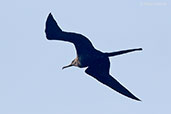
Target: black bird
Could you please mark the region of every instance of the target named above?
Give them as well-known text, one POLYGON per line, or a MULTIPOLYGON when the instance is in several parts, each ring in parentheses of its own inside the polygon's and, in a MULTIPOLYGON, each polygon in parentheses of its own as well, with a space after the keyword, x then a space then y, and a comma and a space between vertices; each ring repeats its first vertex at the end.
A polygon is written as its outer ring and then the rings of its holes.
POLYGON ((126 96, 135 100, 141 101, 140 99, 135 96, 130 92, 115 79, 109 74, 110 63, 109 58, 110 57, 123 54, 130 52, 142 50, 142 48, 132 49, 125 50, 114 52, 108 53, 104 53, 94 48, 92 44, 89 39, 82 35, 77 33, 68 32, 62 31, 56 22, 51 13, 50 13, 47 18, 45 31, 47 39, 50 40, 60 40, 69 42, 73 43, 76 49, 77 55, 77 57, 68 65, 63 67, 63 69, 68 67, 75 66, 80 68, 87 67, 89 67, 84 71, 102 83, 108 86, 114 90, 126 96))

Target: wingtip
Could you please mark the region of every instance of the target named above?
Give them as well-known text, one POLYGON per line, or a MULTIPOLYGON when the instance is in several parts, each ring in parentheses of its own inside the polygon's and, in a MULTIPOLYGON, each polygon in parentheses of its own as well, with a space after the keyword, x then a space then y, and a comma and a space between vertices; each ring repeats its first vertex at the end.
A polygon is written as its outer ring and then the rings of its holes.
POLYGON ((134 96, 135 97, 129 97, 132 98, 133 100, 140 101, 141 103, 142 100, 134 96))
POLYGON ((140 101, 141 103, 142 100, 137 98, 134 100, 140 101))
POLYGON ((49 17, 53 17, 51 11, 48 16, 49 17))
POLYGON ((62 31, 58 25, 56 21, 52 15, 52 13, 50 12, 45 23, 45 29, 46 37, 48 40, 52 40, 57 39, 62 31))
POLYGON ((47 18, 47 22, 49 20, 53 20, 56 24, 56 22, 51 12, 50 12, 47 18))

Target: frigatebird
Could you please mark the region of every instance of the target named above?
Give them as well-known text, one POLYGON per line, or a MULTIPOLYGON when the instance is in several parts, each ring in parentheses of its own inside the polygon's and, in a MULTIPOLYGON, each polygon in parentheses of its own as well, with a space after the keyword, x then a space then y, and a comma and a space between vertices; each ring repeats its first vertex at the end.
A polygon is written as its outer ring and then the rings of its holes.
POLYGON ((114 52, 109 53, 105 53, 98 50, 94 48, 92 44, 89 39, 82 35, 82 34, 70 32, 66 32, 62 30, 61 29, 53 17, 51 13, 50 13, 46 21, 46 25, 45 30, 46 36, 48 40, 57 40, 66 41, 74 44, 74 45, 76 49, 77 57, 68 65, 63 67, 63 69, 68 67, 75 66, 81 68, 88 67, 85 71, 87 74, 93 77, 105 85, 120 93, 121 94, 138 101, 142 101, 140 99, 135 96, 127 89, 123 86, 115 79, 109 74, 110 64, 109 57, 115 56, 131 52, 136 51, 142 50, 142 48, 131 49, 114 52))

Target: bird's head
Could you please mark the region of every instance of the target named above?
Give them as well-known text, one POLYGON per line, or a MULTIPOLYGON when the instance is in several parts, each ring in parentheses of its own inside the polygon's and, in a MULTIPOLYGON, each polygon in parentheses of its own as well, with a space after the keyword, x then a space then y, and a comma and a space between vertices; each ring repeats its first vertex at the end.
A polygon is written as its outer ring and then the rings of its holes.
POLYGON ((75 59, 71 62, 72 63, 61 68, 63 69, 73 66, 77 66, 78 67, 79 66, 79 62, 77 58, 75 59))

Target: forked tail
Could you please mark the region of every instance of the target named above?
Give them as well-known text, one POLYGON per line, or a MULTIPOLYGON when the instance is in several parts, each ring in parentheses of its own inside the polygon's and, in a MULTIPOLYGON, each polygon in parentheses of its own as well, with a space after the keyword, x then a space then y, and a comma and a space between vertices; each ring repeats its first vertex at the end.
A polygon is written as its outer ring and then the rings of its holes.
POLYGON ((119 55, 124 54, 135 51, 141 51, 143 49, 141 48, 137 48, 135 49, 131 49, 125 50, 114 52, 109 53, 105 53, 108 57, 115 56, 119 55))

